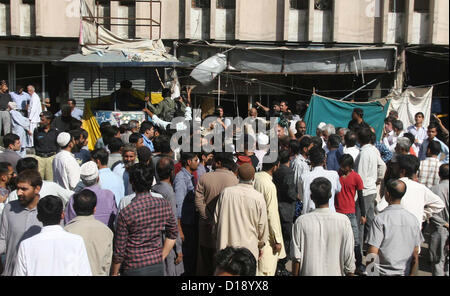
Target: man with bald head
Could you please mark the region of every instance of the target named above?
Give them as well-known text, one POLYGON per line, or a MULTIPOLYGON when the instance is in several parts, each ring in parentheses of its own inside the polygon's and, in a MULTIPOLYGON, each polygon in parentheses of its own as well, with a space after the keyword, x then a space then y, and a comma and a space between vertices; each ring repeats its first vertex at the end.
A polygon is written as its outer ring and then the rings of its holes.
POLYGON ((245 163, 238 168, 238 174, 239 184, 224 189, 219 198, 215 207, 213 232, 216 242, 216 247, 217 251, 224 249, 228 246, 237 247, 244 247, 250 250, 257 261, 262 255, 262 250, 265 244, 268 240, 269 233, 266 204, 263 194, 257 191, 253 187, 253 182, 255 175, 255 170, 251 164, 245 163))
POLYGON ((366 265, 368 274, 371 275, 394 276, 404 276, 416 274, 418 265, 418 258, 419 248, 422 240, 420 227, 415 216, 410 212, 401 206, 401 201, 407 190, 407 184, 401 180, 390 179, 386 183, 386 190, 385 197, 389 205, 386 209, 375 218, 372 224, 369 232, 368 241, 369 246, 366 265), (372 258, 377 258, 374 263, 370 262, 372 258))
MULTIPOLYGON (((174 163, 173 159, 166 157, 161 157, 158 161, 156 165, 156 172, 160 179, 159 182, 152 187, 152 191, 161 194, 163 198, 170 202, 174 215, 176 212, 176 204, 175 193, 173 189, 174 171, 174 163)), ((183 258, 182 247, 182 243, 181 238, 179 232, 176 239, 175 247, 169 252, 167 257, 164 261, 164 276, 179 276, 184 273, 184 267, 182 263, 183 258)))

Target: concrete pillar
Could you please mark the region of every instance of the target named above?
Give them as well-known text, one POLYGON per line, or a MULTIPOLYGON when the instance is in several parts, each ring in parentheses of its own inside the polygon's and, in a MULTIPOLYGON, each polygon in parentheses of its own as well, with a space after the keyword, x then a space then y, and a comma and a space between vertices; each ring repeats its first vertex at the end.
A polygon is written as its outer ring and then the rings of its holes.
POLYGON ((20 36, 20 23, 21 19, 20 8, 21 0, 11 0, 10 3, 10 7, 11 31, 11 35, 14 36, 20 36))
POLYGON ((309 0, 309 6, 308 15, 309 13, 308 22, 308 36, 307 40, 310 42, 313 42, 314 30, 314 0, 309 0))
POLYGON ((382 26, 383 24, 382 33, 382 43, 387 43, 388 37, 388 31, 389 13, 389 0, 379 0, 382 1, 382 9, 381 13, 383 17, 382 26))
POLYGON ((216 39, 216 15, 217 3, 215 0, 211 0, 210 3, 210 39, 216 39))
POLYGON ((412 34, 413 30, 414 10, 414 0, 406 0, 406 4, 405 11, 406 15, 405 36, 405 40, 407 44, 411 43, 413 38, 412 34))
POLYGON ((240 27, 241 9, 241 1, 246 1, 244 0, 236 0, 236 4, 235 21, 235 38, 236 40, 240 40, 240 27))

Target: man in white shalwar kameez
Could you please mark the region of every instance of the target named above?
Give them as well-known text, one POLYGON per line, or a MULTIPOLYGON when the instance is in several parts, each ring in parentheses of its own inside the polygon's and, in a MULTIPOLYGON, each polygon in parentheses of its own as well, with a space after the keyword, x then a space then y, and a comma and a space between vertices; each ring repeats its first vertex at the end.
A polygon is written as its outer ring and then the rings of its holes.
MULTIPOLYGON (((35 88, 31 85, 27 86, 27 90, 31 98, 30 103, 28 107, 28 116, 30 123, 30 129, 31 133, 34 133, 34 131, 39 124, 40 120, 40 115, 42 111, 42 107, 41 102, 39 97, 35 92, 35 88)), ((33 140, 33 136, 31 134, 30 139, 30 143, 31 147, 34 146, 33 140)))
POLYGON ((20 110, 15 102, 9 102, 8 107, 11 117, 11 121, 12 133, 13 133, 20 137, 20 141, 22 149, 21 148, 20 154, 23 158, 26 155, 25 150, 27 147, 31 147, 29 141, 31 133, 30 128, 30 123, 29 119, 22 115, 22 113, 18 110, 20 110))

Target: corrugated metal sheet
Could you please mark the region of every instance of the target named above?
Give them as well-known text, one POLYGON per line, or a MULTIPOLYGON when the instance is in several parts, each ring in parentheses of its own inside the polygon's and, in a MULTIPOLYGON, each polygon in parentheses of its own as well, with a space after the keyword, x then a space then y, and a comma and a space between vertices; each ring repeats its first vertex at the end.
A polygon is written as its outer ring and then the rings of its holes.
MULTIPOLYGON (((133 84, 132 88, 143 91, 159 91, 161 87, 156 75, 154 68, 100 68, 78 67, 71 67, 69 70, 70 92, 70 96, 76 100, 77 105, 80 109, 84 109, 84 99, 94 98, 109 95, 120 88, 120 82, 124 80, 130 80, 133 84)), ((160 70, 160 74, 163 78, 164 71, 160 70)))

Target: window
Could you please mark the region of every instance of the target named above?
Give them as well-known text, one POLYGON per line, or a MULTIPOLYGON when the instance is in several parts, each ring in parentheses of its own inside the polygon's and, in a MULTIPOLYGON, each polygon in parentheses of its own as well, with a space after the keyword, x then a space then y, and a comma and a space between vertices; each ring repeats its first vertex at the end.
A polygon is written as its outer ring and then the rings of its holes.
POLYGON ((235 9, 236 7, 236 0, 217 0, 217 8, 222 9, 235 9))
POLYGON ((291 9, 302 10, 308 10, 309 6, 309 0, 290 0, 290 7, 291 9))
POLYGON ((192 0, 192 8, 210 8, 210 0, 192 0))
POLYGON ((332 0, 315 0, 314 3, 314 8, 317 10, 331 10, 332 8, 332 0))
POLYGON ((423 12, 421 13, 429 12, 430 8, 430 1, 428 0, 415 0, 414 3, 414 11, 417 12, 423 12))
POLYGON ((390 0, 389 3, 389 12, 394 13, 405 13, 406 9, 405 10, 406 5, 406 1, 404 0, 390 0))

